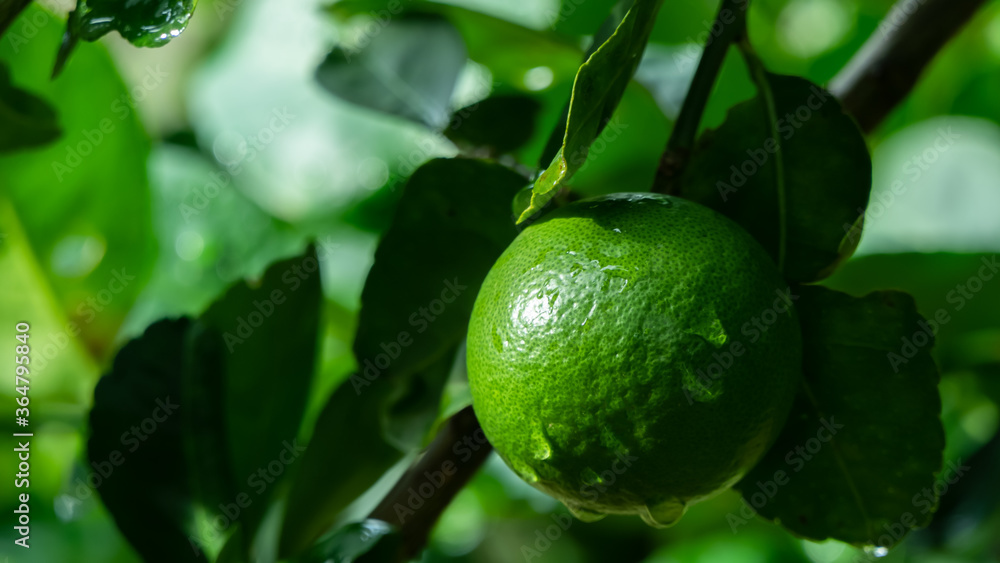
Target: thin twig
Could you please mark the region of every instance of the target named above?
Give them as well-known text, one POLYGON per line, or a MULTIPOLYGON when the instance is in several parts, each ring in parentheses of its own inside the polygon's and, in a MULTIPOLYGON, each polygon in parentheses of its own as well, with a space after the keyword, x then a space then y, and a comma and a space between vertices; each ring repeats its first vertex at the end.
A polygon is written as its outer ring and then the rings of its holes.
POLYGON ((911 91, 925 68, 944 45, 975 13, 984 4, 984 0, 902 0, 893 6, 876 31, 839 74, 830 82, 829 89, 841 102, 846 111, 854 116, 863 131, 868 133, 874 130, 883 120, 911 91))
POLYGON ((692 148, 708 99, 731 43, 744 33, 745 27, 747 2, 724 0, 707 37, 706 44, 664 152, 661 158, 652 190, 659 193, 672 193, 676 191, 674 184, 677 177, 685 165, 692 148))
POLYGON ((399 561, 409 560, 423 548, 434 525, 455 496, 464 487, 490 454, 492 447, 486 439, 471 407, 467 407, 449 419, 422 456, 402 477, 371 513, 368 518, 381 520, 398 527, 402 536, 402 551, 399 555, 399 561))

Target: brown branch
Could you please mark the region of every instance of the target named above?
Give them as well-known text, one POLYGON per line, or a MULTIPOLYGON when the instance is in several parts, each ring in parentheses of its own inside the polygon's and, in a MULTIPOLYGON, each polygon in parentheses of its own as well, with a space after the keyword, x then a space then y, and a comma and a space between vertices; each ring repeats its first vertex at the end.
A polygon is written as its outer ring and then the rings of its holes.
POLYGON ((873 131, 894 108, 909 94, 925 68, 952 36, 956 34, 984 3, 984 0, 902 0, 895 4, 875 32, 845 67, 830 83, 829 89, 841 102, 847 112, 854 116, 865 133, 873 131))
POLYGON ((402 477, 370 514, 369 518, 381 520, 398 527, 402 536, 402 549, 398 555, 400 561, 410 560, 423 548, 434 525, 452 500, 481 466, 492 450, 473 412, 472 407, 467 407, 449 419, 422 456, 402 477))
POLYGON ((678 192, 676 183, 691 153, 700 122, 718 74, 722 66, 730 45, 745 31, 747 2, 741 3, 734 0, 724 0, 721 4, 708 36, 694 75, 660 161, 654 180, 652 192, 674 194, 678 192))

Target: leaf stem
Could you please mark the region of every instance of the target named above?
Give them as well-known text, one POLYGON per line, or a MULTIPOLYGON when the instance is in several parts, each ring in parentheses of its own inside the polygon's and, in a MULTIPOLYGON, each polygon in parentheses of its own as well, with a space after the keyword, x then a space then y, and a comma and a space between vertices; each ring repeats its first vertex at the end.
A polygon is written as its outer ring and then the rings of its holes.
POLYGON ((477 419, 470 405, 449 419, 418 461, 414 463, 370 514, 369 518, 381 520, 398 527, 402 536, 401 552, 397 554, 399 561, 407 561, 416 556, 426 543, 433 526, 452 500, 468 482, 492 451, 492 446, 487 442, 477 419), (435 490, 429 498, 420 497, 422 504, 415 506, 410 502, 414 491, 422 491, 428 484, 435 490))
POLYGON ((744 35, 738 42, 739 49, 745 60, 751 77, 757 88, 766 113, 768 136, 774 140, 778 147, 774 154, 774 172, 778 203, 779 223, 779 240, 777 265, 780 272, 784 272, 787 242, 787 194, 784 173, 782 143, 782 137, 777 130, 778 119, 776 113, 776 106, 772 89, 763 64, 744 35))
POLYGON ((718 13, 709 31, 705 46, 689 88, 659 164, 652 191, 660 193, 676 193, 675 180, 685 165, 692 148, 708 99, 731 43, 744 34, 746 23, 746 12, 750 1, 734 0, 723 0, 718 13))
POLYGON ((928 0, 918 3, 911 0, 900 0, 892 8, 866 43, 831 82, 828 88, 841 102, 845 110, 854 117, 865 134, 873 131, 883 120, 911 91, 925 68, 955 33, 966 24, 983 4, 984 0, 928 0))

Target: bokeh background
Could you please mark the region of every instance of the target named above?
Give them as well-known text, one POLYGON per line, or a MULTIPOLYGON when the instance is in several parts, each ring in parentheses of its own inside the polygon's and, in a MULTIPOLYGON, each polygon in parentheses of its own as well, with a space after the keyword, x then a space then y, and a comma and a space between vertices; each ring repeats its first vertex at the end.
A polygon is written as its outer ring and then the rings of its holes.
MULTIPOLYGON (((138 562, 98 499, 74 492, 86 475, 86 421, 95 383, 121 345, 160 317, 199 313, 232 282, 260 274, 269 263, 299 252, 311 237, 333 248, 321 265, 326 308, 321 364, 301 437, 305 439, 330 391, 355 368, 351 347, 361 289, 381 231, 386 227, 406 176, 426 159, 458 154, 460 147, 428 127, 352 105, 325 92, 315 78, 316 68, 333 46, 362 46, 371 16, 338 17, 317 0, 201 0, 187 31, 161 49, 136 49, 115 34, 79 46, 59 78, 49 80, 68 5, 50 1, 31 6, 11 27, 0 48, 15 85, 40 95, 56 108, 64 135, 50 146, 0 156, 0 325, 30 320, 37 364, 33 383, 32 550, 14 552, 11 526, 0 527, 0 555, 13 562, 138 562), (115 293, 108 283, 117 276, 128 281, 115 293), (77 337, 64 330, 71 320, 83 328, 77 337), (86 155, 74 150, 84 140, 93 145, 86 155), (206 186, 221 178, 229 181, 220 191, 206 186)), ((855 294, 895 287, 912 293, 925 317, 943 308, 952 319, 941 327, 935 354, 942 371, 943 418, 948 440, 945 459, 971 468, 944 492, 933 526, 910 535, 885 561, 972 562, 1000 560, 1000 277, 980 282, 968 298, 959 291, 1000 248, 1000 3, 991 1, 932 63, 912 94, 869 139, 874 163, 873 195, 862 242, 855 256, 826 285, 855 294)), ((869 560, 875 556, 838 542, 805 542, 756 517, 736 526, 731 518, 743 505, 732 492, 693 507, 676 527, 654 531, 634 518, 612 517, 598 523, 552 528, 563 507, 524 484, 494 456, 446 511, 432 536, 424 561, 644 561, 652 563, 797 561, 823 563, 869 560)), ((460 29, 470 57, 460 75, 450 110, 502 93, 529 96, 539 103, 531 139, 506 158, 533 167, 566 100, 583 51, 613 3, 609 0, 455 0, 448 2, 491 17, 466 17, 460 29)), ((666 1, 644 60, 617 113, 623 131, 571 183, 581 195, 647 189, 698 58, 700 44, 718 6, 710 0, 666 1)), ((826 84, 879 26, 890 2, 849 0, 755 0, 749 14, 750 38, 769 68, 826 84)), ((742 61, 731 52, 701 126, 717 127, 730 106, 755 94, 742 61)), ((348 511, 362 516, 390 482, 383 480, 348 511)), ((15 496, 11 478, 0 483, 0 508, 9 516, 15 496)), ((3 404, 13 403, 12 386, 0 386, 3 404)), ((12 366, 12 346, 3 347, 0 362, 12 366)))

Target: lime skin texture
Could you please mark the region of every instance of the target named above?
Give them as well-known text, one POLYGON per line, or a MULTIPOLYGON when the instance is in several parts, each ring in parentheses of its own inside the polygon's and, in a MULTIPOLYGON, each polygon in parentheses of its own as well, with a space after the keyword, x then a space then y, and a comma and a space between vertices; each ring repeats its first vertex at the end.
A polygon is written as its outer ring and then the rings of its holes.
POLYGON ((506 464, 530 484, 561 501, 579 518, 590 522, 609 514, 638 514, 651 526, 669 526, 677 521, 689 505, 730 487, 762 457, 782 429, 801 379, 801 335, 788 287, 770 257, 746 231, 717 212, 681 198, 647 193, 619 193, 575 202, 552 212, 523 230, 492 267, 477 296, 468 331, 467 364, 474 409, 487 437, 506 464))

